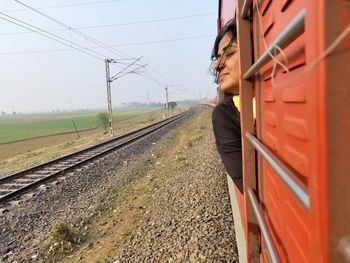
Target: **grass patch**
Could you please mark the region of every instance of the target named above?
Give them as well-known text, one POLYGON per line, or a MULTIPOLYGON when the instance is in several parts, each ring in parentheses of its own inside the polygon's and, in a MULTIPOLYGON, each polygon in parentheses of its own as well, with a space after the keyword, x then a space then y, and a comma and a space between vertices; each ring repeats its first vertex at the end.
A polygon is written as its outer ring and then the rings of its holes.
POLYGON ((51 237, 45 246, 43 246, 41 253, 43 257, 46 261, 44 262, 56 262, 57 257, 73 252, 74 248, 83 242, 83 236, 79 231, 75 229, 66 221, 62 221, 55 226, 52 232, 51 237))
POLYGON ((64 221, 56 225, 55 229, 53 233, 53 237, 54 241, 61 242, 69 242, 73 244, 78 244, 80 241, 80 237, 77 231, 73 230, 73 229, 69 224, 67 221, 64 221))
POLYGON ((174 159, 176 163, 180 165, 180 167, 186 165, 188 165, 187 152, 187 146, 185 146, 180 150, 179 150, 175 156, 175 158, 174 159))
POLYGON ((202 130, 205 128, 202 126, 200 127, 195 129, 191 134, 189 140, 189 145, 192 146, 194 145, 203 138, 202 130))
POLYGON ((183 151, 179 151, 175 156, 175 161, 177 162, 181 162, 187 160, 187 157, 185 152, 183 151))

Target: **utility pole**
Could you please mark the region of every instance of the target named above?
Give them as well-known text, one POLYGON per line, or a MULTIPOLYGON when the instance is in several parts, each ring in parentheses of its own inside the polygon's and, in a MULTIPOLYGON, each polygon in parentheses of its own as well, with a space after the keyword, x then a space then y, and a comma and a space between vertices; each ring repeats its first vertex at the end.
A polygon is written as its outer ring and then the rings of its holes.
POLYGON ((117 60, 113 59, 105 59, 106 76, 107 92, 108 113, 109 123, 110 136, 112 137, 114 136, 113 125, 112 117, 113 117, 112 107, 111 90, 111 83, 115 80, 128 74, 133 74, 131 73, 137 74, 141 74, 138 70, 145 67, 147 65, 137 65, 136 63, 141 60, 142 57, 141 57, 137 59, 133 59, 134 61, 129 64, 115 75, 112 78, 110 75, 110 63, 117 63, 117 60), (135 65, 138 67, 134 68, 130 68, 135 65))
POLYGON ((109 124, 110 135, 112 138, 114 134, 113 130, 112 121, 113 114, 112 116, 112 109, 111 92, 111 86, 110 88, 111 83, 110 74, 109 63, 111 63, 112 62, 108 59, 105 59, 106 75, 107 93, 108 112, 109 124))
POLYGON ((148 88, 146 91, 146 102, 149 106, 150 104, 150 94, 148 88))
POLYGON ((168 96, 168 85, 165 86, 166 96, 166 104, 167 118, 169 114, 168 96))

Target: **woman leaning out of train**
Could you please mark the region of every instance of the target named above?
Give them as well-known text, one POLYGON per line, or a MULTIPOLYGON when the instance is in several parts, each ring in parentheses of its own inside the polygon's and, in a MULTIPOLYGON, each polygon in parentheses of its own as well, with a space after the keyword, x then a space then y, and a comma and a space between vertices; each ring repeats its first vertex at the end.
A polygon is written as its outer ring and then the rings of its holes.
POLYGON ((217 148, 226 169, 229 175, 242 194, 243 190, 242 169, 242 152, 241 139, 240 114, 233 100, 233 96, 239 94, 239 62, 237 40, 237 32, 235 20, 231 20, 224 26, 217 36, 214 45, 211 57, 214 66, 213 70, 217 84, 219 84, 219 93, 222 95, 218 105, 213 109, 212 118, 213 127, 217 148))

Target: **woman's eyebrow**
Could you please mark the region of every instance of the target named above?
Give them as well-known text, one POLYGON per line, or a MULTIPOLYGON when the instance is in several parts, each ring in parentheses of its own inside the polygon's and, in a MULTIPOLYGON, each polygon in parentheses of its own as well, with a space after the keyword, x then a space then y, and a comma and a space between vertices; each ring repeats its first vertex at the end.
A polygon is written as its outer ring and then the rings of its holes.
POLYGON ((237 47, 237 45, 231 44, 230 44, 223 48, 223 51, 226 52, 229 48, 233 47, 237 47))
POLYGON ((232 45, 227 45, 227 46, 223 48, 223 52, 226 52, 231 46, 232 45))
POLYGON ((218 54, 216 57, 216 59, 218 59, 223 55, 221 54, 226 54, 227 53, 229 48, 233 47, 237 48, 237 45, 233 43, 229 43, 228 45, 223 48, 221 53, 219 51, 218 54))

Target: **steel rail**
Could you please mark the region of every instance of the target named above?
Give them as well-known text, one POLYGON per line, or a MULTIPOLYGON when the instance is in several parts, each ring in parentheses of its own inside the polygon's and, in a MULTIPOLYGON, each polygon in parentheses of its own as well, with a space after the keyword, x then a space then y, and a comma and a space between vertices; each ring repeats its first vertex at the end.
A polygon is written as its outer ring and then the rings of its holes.
POLYGON ((246 19, 248 16, 248 11, 252 3, 252 0, 244 0, 243 5, 241 12, 241 17, 242 19, 246 19))
POLYGON ((247 71, 243 76, 245 80, 248 80, 259 70, 267 63, 271 60, 270 54, 274 54, 277 49, 276 47, 283 49, 289 45, 289 44, 303 33, 305 28, 305 21, 306 9, 302 9, 297 15, 286 27, 277 37, 264 53, 260 56, 257 60, 247 71))
POLYGON ((249 198, 250 201, 256 218, 264 240, 266 245, 266 247, 270 257, 272 263, 278 263, 280 262, 277 255, 276 250, 273 244, 272 240, 261 212, 260 210, 258 201, 253 189, 249 187, 247 190, 249 198))
POLYGON ((140 129, 118 137, 73 153, 34 167, 19 172, 5 177, 6 178, 1 178, 0 185, 0 192, 7 192, 6 194, 2 195, 0 194, 0 203, 8 200, 48 180, 50 180, 59 175, 67 171, 75 168, 96 158, 123 147, 152 133, 157 131, 163 127, 192 114, 193 110, 191 110, 153 124, 140 129), (1 189, 3 185, 10 186, 5 188, 1 189), (13 186, 19 186, 12 190, 13 186), (25 182, 31 181, 29 184, 25 182))
POLYGON ((292 171, 277 158, 272 152, 250 133, 246 131, 245 135, 249 142, 251 143, 264 159, 264 160, 268 162, 271 167, 285 184, 297 199, 301 203, 305 209, 310 210, 310 198, 303 185, 294 179, 295 177, 292 171))
POLYGON ((338 250, 341 254, 342 255, 344 260, 349 263, 350 261, 350 236, 344 236, 346 237, 341 238, 339 242, 338 243, 338 247, 337 245, 338 250))

